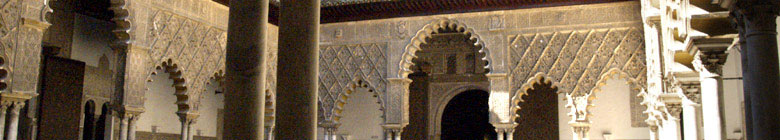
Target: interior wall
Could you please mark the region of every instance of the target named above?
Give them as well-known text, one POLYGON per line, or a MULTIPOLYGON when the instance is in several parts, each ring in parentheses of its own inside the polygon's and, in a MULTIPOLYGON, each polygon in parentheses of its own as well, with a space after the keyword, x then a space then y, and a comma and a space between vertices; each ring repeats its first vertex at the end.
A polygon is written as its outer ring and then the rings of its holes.
POLYGON ((359 87, 357 91, 351 94, 345 105, 344 111, 342 112, 341 125, 335 134, 340 135, 350 135, 352 140, 378 140, 382 139, 383 131, 381 124, 383 123, 382 114, 379 103, 377 103, 377 99, 372 92, 368 92, 368 89, 359 87))
MULTIPOLYGON (((84 62, 87 66, 98 67, 99 63, 99 58, 104 55, 108 56, 108 60, 116 60, 115 56, 110 46, 114 39, 114 35, 112 31, 114 27, 113 23, 101 20, 91 17, 79 14, 75 14, 74 19, 74 25, 71 56, 71 59, 78 60, 84 62)), ((109 69, 113 71, 115 68, 113 61, 109 61, 109 69)))
MULTIPOLYGON (((592 122, 589 133, 590 140, 604 140, 603 133, 610 133, 613 139, 649 139, 649 128, 645 127, 631 127, 631 117, 630 98, 636 95, 631 95, 630 88, 625 79, 615 79, 617 78, 607 80, 606 85, 602 87, 600 92, 596 92, 592 95, 596 97, 593 101, 594 106, 591 110, 591 122, 592 122)), ((565 107, 564 94, 558 94, 558 107, 559 113, 560 139, 564 140, 568 140, 572 139, 572 129, 568 123, 571 119, 567 114, 570 110, 565 107)))

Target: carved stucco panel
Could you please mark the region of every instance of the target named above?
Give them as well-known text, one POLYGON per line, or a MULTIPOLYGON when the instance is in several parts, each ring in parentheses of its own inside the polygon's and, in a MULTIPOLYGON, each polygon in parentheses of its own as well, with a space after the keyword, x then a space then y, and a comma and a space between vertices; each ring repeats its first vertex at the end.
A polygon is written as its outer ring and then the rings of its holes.
MULTIPOLYGON (((370 43, 368 44, 340 45, 328 46, 322 46, 320 50, 320 71, 319 101, 320 117, 328 120, 334 117, 333 111, 336 107, 336 103, 338 103, 350 88, 358 80, 368 82, 369 88, 379 95, 384 95, 387 85, 387 81, 383 78, 387 77, 387 58, 385 52, 388 43, 370 43)), ((385 99, 379 98, 380 102, 385 99)))

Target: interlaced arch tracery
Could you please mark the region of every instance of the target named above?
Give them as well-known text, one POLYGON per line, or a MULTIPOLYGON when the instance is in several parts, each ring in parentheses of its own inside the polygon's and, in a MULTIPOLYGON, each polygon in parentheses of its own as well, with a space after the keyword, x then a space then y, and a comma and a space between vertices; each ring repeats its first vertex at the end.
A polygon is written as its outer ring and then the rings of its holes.
POLYGON ((386 59, 386 51, 387 43, 368 43, 366 44, 342 45, 322 46, 320 50, 320 54, 319 97, 318 117, 323 121, 337 121, 339 118, 348 97, 354 90, 356 86, 368 88, 378 97, 378 101, 382 110, 384 107, 384 100, 381 95, 385 93, 387 82, 384 78, 387 78, 386 59))

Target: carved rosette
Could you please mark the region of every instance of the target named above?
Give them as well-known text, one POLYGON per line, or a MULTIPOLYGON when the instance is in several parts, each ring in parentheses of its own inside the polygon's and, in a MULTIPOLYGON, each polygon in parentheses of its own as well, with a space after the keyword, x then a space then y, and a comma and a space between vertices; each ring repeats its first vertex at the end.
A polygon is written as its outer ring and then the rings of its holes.
POLYGON ((386 51, 387 43, 371 43, 369 44, 339 45, 331 46, 322 46, 320 50, 319 91, 319 104, 320 118, 327 120, 337 119, 344 103, 347 103, 348 95, 357 87, 362 87, 367 88, 377 96, 381 107, 384 108, 383 97, 388 84, 384 79, 387 75, 387 60, 386 51))

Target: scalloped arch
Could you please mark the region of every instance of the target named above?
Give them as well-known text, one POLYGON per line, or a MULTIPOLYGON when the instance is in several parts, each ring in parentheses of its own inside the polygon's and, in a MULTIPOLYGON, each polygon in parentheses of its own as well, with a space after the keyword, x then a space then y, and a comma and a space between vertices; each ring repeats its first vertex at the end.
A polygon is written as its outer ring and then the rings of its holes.
POLYGON ((484 61, 487 61, 485 69, 492 70, 492 67, 490 58, 490 54, 488 50, 485 46, 484 42, 481 38, 473 29, 458 21, 446 18, 442 18, 432 22, 426 25, 421 29, 417 31, 416 35, 412 37, 410 43, 404 48, 404 52, 401 57, 399 65, 399 69, 398 78, 407 78, 410 73, 414 72, 409 68, 414 64, 411 60, 417 57, 415 53, 421 49, 420 45, 427 43, 425 40, 442 29, 447 29, 454 30, 458 32, 463 33, 469 36, 469 40, 474 41, 474 45, 480 48, 479 53, 485 56, 481 59, 484 61))
POLYGON ((632 89, 629 90, 642 90, 644 87, 644 85, 639 84, 638 79, 634 78, 633 78, 627 73, 617 68, 613 68, 602 74, 596 84, 589 92, 590 94, 601 91, 601 87, 602 87, 606 85, 607 80, 611 79, 614 77, 616 77, 627 80, 627 84, 632 85, 632 89))
MULTIPOLYGON (((333 114, 332 112, 331 118, 325 118, 331 120, 335 123, 339 123, 340 119, 342 116, 341 115, 344 110, 344 106, 347 104, 347 100, 348 100, 351 94, 359 88, 368 88, 371 93, 377 98, 377 103, 381 105, 380 106, 379 110, 383 112, 384 113, 383 109, 384 111, 383 101, 379 97, 382 95, 379 95, 373 87, 369 85, 369 83, 364 80, 362 79, 364 78, 357 78, 352 81, 344 93, 339 95, 339 97, 337 101, 332 109, 333 114)), ((384 114, 380 117, 383 119, 385 118, 384 114)))
MULTIPOLYGON (((169 74, 169 79, 173 80, 172 86, 174 89, 174 94, 177 99, 175 103, 178 108, 177 113, 191 113, 190 110, 191 107, 190 102, 190 97, 187 93, 188 86, 187 88, 186 80, 183 76, 183 72, 179 67, 177 63, 170 59, 166 60, 168 61, 163 61, 160 65, 155 68, 160 69, 169 74)), ((152 71, 150 75, 157 75, 156 71, 152 71)))
MULTIPOLYGON (((518 104, 521 102, 524 102, 523 97, 524 96, 528 95, 528 90, 534 90, 533 85, 543 83, 550 83, 552 87, 550 88, 559 88, 559 84, 557 81, 553 81, 551 77, 545 74, 540 72, 529 78, 524 83, 515 93, 512 97, 511 99, 511 103, 510 114, 513 114, 511 119, 509 120, 514 120, 519 116, 515 112, 521 108, 518 104)), ((562 94, 561 90, 557 90, 555 94, 562 94)))

